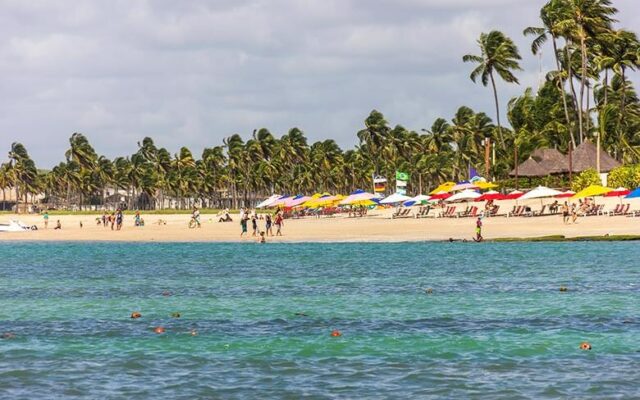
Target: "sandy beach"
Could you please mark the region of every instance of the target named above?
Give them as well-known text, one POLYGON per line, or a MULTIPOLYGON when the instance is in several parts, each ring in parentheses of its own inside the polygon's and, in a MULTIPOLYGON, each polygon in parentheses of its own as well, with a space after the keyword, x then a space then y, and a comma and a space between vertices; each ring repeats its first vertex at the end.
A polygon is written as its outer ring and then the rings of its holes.
MULTIPOLYGON (((0 215, 0 222, 7 222, 11 219, 17 219, 28 225, 37 225, 39 230, 13 233, 0 232, 0 240, 67 241, 116 241, 159 242, 256 241, 251 236, 240 238, 240 224, 236 214, 233 222, 219 223, 214 215, 202 215, 202 228, 188 228, 189 215, 179 214, 165 215, 143 215, 147 226, 133 227, 133 216, 126 214, 122 231, 116 231, 96 225, 96 215, 51 215, 48 229, 43 229, 43 220, 41 215, 0 215), (62 230, 52 229, 57 219, 61 220, 62 230), (167 222, 165 226, 157 223, 161 219, 167 222)), ((393 209, 371 210, 368 216, 361 218, 349 218, 345 215, 319 218, 309 217, 285 220, 282 237, 269 237, 267 241, 280 242, 346 242, 369 241, 387 242, 459 239, 470 239, 474 234, 475 218, 422 218, 390 219, 393 209)), ((568 237, 610 235, 629 235, 640 234, 640 218, 621 216, 600 216, 582 217, 574 224, 564 225, 560 215, 509 218, 502 216, 484 219, 483 235, 485 239, 508 238, 524 238, 557 235, 568 237)), ((264 221, 259 221, 259 229, 264 229, 264 221)))

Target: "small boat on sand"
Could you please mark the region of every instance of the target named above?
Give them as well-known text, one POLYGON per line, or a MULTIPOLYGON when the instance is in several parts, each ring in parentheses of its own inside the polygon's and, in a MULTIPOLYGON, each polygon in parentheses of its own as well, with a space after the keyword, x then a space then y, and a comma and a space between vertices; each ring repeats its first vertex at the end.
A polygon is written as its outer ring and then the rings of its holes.
POLYGON ((28 231, 37 229, 38 228, 31 227, 24 224, 19 221, 15 220, 11 220, 8 224, 0 224, 0 232, 17 232, 28 231))

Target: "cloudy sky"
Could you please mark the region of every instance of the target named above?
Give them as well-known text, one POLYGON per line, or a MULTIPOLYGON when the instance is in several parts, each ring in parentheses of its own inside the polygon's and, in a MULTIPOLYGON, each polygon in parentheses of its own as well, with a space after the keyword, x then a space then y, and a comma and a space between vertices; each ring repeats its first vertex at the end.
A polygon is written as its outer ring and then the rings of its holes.
MULTIPOLYGON (((278 137, 294 126, 302 128, 311 140, 333 138, 345 149, 353 146, 364 119, 373 108, 382 111, 392 125, 401 124, 413 130, 429 127, 437 116, 449 118, 461 104, 493 114, 491 91, 468 80, 471 65, 460 62, 463 54, 476 51, 475 41, 482 31, 500 29, 512 37, 520 45, 525 71, 519 74, 522 88, 500 85, 499 92, 503 103, 526 86, 538 86, 540 60, 528 52, 530 39, 521 37, 524 26, 538 25, 538 11, 544 0, 166 0, 62 1, 34 0, 0 0, 0 149, 8 149, 13 141, 23 142, 39 165, 47 168, 62 160, 71 133, 81 132, 88 136, 97 151, 110 157, 134 153, 137 141, 148 135, 173 152, 185 144, 199 156, 203 147, 221 144, 223 138, 237 132, 247 138, 254 128, 267 127, 278 137)), ((640 32, 640 0, 614 0, 621 26, 640 32)), ((546 49, 542 68, 550 67, 552 62, 546 49)))

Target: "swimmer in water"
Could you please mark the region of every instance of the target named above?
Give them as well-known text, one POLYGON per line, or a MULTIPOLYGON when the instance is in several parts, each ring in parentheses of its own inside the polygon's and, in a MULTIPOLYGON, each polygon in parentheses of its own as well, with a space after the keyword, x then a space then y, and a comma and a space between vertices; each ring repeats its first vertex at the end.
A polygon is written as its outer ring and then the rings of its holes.
POLYGON ((264 230, 263 232, 262 230, 260 233, 259 243, 266 243, 265 234, 264 230))

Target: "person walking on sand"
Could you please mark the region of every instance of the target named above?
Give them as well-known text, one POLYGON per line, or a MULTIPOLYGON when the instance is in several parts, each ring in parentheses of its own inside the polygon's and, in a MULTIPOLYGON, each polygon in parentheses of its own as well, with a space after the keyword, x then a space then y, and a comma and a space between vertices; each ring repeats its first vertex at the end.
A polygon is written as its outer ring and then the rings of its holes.
POLYGON ((114 229, 115 221, 116 219, 115 214, 113 211, 109 217, 109 221, 111 228, 112 232, 114 229))
POLYGON ((474 241, 478 242, 482 242, 483 240, 482 233, 482 222, 481 217, 478 217, 476 223, 476 236, 474 239, 474 241))
POLYGON ((281 212, 279 210, 276 214, 275 219, 276 232, 276 236, 282 236, 281 227, 282 229, 283 221, 283 217, 281 212))
POLYGON ((43 215, 44 224, 44 228, 47 229, 48 229, 49 216, 48 211, 45 211, 43 215))

